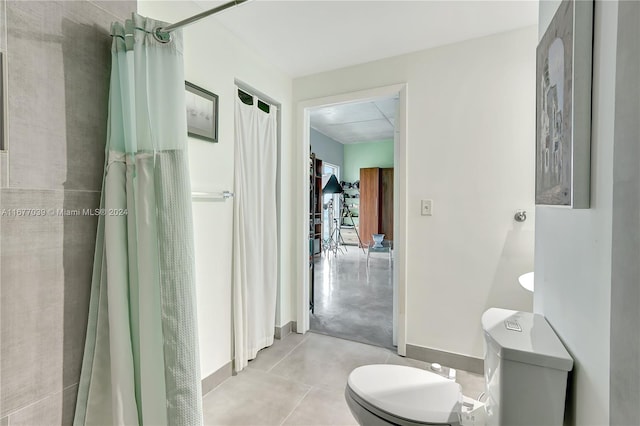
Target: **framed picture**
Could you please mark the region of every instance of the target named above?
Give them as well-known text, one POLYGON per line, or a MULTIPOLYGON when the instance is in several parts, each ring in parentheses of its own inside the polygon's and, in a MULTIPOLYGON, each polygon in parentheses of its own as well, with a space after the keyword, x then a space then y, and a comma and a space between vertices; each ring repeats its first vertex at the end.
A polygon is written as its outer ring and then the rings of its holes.
POLYGON ((189 136, 211 142, 218 142, 218 96, 213 93, 206 90, 185 80, 187 117, 187 128, 189 136))
POLYGON ((591 93, 592 59, 593 0, 563 0, 537 48, 537 68, 536 107, 537 113, 536 142, 536 204, 543 205, 563 206, 571 208, 589 208, 590 186, 591 93))

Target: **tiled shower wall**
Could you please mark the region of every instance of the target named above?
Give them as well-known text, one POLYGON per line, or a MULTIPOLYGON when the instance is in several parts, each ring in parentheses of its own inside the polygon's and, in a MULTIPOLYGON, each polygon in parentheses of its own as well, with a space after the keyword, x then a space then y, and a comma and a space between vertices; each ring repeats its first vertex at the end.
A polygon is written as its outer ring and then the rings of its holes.
POLYGON ((98 207, 102 178, 106 132, 110 59, 110 25, 112 21, 127 19, 136 8, 136 0, 110 1, 2 1, 0 47, 6 53, 8 76, 8 149, 0 154, 0 208, 3 214, 0 220, 0 426, 71 424, 83 351, 97 220, 95 216, 73 215, 73 211, 98 207), (35 209, 44 212, 44 216, 20 215, 15 209, 35 209))

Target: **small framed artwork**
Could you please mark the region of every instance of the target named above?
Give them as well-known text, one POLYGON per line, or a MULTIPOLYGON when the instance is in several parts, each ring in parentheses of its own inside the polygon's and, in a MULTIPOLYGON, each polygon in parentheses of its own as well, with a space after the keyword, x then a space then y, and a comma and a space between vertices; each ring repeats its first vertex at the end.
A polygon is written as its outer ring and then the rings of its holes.
POLYGON ((537 118, 536 135, 536 204, 568 207, 577 209, 589 208, 590 193, 591 99, 592 63, 593 0, 563 0, 537 48, 536 103, 537 118))
POLYGON ((185 80, 187 117, 187 124, 188 136, 211 142, 218 142, 218 97, 219 96, 185 80))

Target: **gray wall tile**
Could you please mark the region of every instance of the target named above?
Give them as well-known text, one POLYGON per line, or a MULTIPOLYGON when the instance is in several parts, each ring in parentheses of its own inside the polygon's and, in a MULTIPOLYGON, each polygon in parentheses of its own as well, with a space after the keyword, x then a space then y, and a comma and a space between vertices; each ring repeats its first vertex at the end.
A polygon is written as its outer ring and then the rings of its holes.
POLYGON ((78 387, 76 384, 67 388, 63 391, 62 410, 62 419, 61 426, 69 426, 73 425, 78 387))
MULTIPOLYGON (((2 334, 2 342, 0 368, 3 379, 2 388, 2 411, 0 415, 4 415, 65 387, 78 382, 84 346, 97 218, 90 216, 59 216, 49 214, 43 217, 1 217, 3 236, 0 246, 1 269, 0 273, 2 334)), ((67 209, 96 208, 99 204, 99 193, 91 192, 26 190, 6 189, 1 192, 2 208, 67 209)))
MULTIPOLYGON (((97 216, 65 216, 63 220, 63 247, 64 293, 63 330, 64 335, 63 348, 63 387, 78 383, 84 349, 93 265, 97 224, 97 216)), ((64 208, 72 210, 95 209, 100 206, 100 193, 94 192, 87 192, 65 191, 64 208)))
POLYGON ((75 406, 75 399, 77 391, 77 386, 73 386, 64 390, 54 394, 39 401, 14 413, 9 416, 9 425, 14 426, 54 425, 72 425, 75 406))
MULTIPOLYGON (((65 109, 62 101, 64 97, 64 70, 59 47, 61 35, 56 24, 62 21, 61 8, 54 3, 44 5, 38 2, 18 2, 12 1, 7 3, 8 29, 8 36, 11 49, 8 53, 8 63, 9 107, 8 118, 10 126, 8 144, 13 155, 11 167, 17 170, 31 173, 31 181, 50 179, 55 182, 63 182, 66 168, 64 161, 65 149, 65 109), (51 37, 58 42, 46 42, 46 36, 51 37), (52 175, 51 171, 55 171, 57 176, 52 175)), ((17 179, 16 184, 23 187, 32 187, 27 180, 17 179)), ((47 185, 36 185, 35 187, 47 188, 53 187, 51 182, 47 185)))
POLYGON ((130 0, 89 0, 93 3, 111 13, 116 17, 122 20, 129 19, 131 18, 132 13, 137 11, 137 2, 130 0))
MULTIPOLYGON (((106 132, 111 39, 108 32, 112 21, 127 18, 136 8, 136 1, 6 1, 6 22, 2 17, 4 1, 0 0, 0 48, 8 44, 9 112, 8 153, 0 153, 0 208, 84 209, 98 207, 102 178, 106 132), (7 39, 2 39, 4 24, 7 28, 7 39)), ((19 424, 71 424, 84 347, 97 218, 89 216, 1 217, 2 233, 0 245, 0 324, 0 374, 2 378, 0 393, 0 426, 19 424)))
POLYGON ((88 2, 23 2, 11 1, 7 3, 9 56, 8 67, 9 91, 9 147, 11 154, 9 166, 9 186, 30 188, 100 190, 106 132, 110 59, 110 44, 109 27, 115 16, 88 2))
POLYGON ((7 187, 8 183, 8 157, 7 152, 0 152, 0 188, 4 188, 7 187))
POLYGON ((6 1, 2 0, 0 3, 0 48, 5 52, 7 47, 6 32, 6 1))
MULTIPOLYGON (((0 417, 62 389, 64 290, 63 251, 63 217, 48 216, 40 218, 25 216, 19 217, 3 216, 0 220, 3 233, 0 245, 0 288, 2 295, 0 302, 2 327, 1 334, 0 373, 2 377, 2 390, 0 402, 2 409, 0 417)), ((44 208, 61 208, 63 204, 63 193, 59 191, 28 191, 4 189, 0 195, 3 209, 44 208)))

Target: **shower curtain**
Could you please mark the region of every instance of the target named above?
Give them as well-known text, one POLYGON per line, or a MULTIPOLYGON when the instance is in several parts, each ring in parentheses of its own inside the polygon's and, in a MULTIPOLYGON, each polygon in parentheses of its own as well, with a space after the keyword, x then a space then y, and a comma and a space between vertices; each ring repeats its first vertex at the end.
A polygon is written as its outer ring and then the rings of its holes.
POLYGON ((190 190, 186 145, 187 134, 181 33, 173 33, 173 41, 167 44, 159 44, 150 33, 160 23, 134 14, 130 21, 112 24, 112 61, 105 168, 95 253, 88 326, 74 421, 74 425, 202 425, 202 409, 196 323, 194 273, 194 256, 190 190))
POLYGON ((235 121, 235 176, 233 276, 234 370, 241 371, 259 350, 273 344, 276 311, 278 250, 277 243, 276 173, 277 167, 276 108, 271 105, 269 113, 259 110, 257 99, 252 106, 245 104, 236 96, 235 121))

